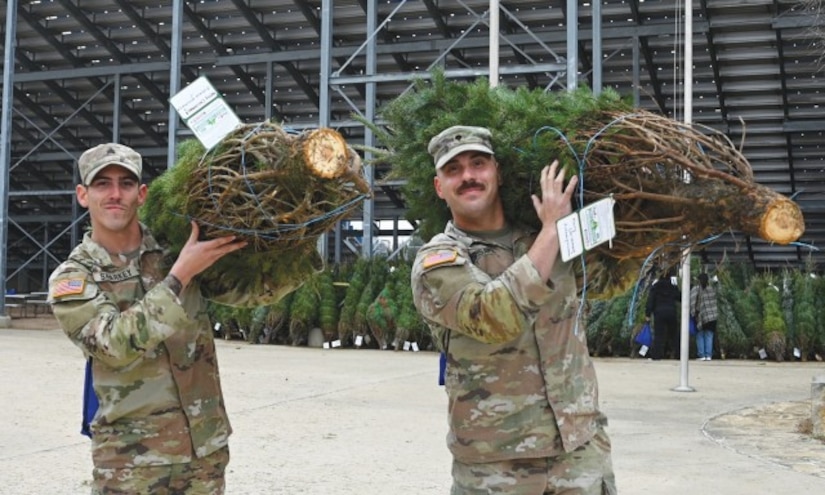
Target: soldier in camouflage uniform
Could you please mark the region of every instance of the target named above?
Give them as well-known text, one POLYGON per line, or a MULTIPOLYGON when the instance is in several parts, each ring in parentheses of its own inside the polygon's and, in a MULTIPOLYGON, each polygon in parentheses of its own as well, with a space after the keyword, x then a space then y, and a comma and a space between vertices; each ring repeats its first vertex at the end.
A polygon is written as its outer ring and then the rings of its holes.
POLYGON ((141 182, 142 156, 126 146, 110 143, 87 150, 77 162, 82 183, 76 186, 77 201, 90 212, 91 230, 49 278, 49 297, 54 313, 66 335, 90 358, 94 389, 99 405, 91 425, 93 469, 93 494, 223 494, 224 472, 229 459, 228 440, 231 430, 223 402, 213 337, 205 306, 194 277, 223 256, 246 245, 230 236, 199 242, 197 225, 192 221, 192 233, 168 273, 163 270, 164 252, 138 218, 137 209, 145 200, 148 188, 141 182))
POLYGON ((453 494, 616 494, 609 440, 605 432, 606 417, 599 411, 596 376, 588 351, 572 265, 558 259, 559 245, 555 221, 571 212, 571 199, 578 179, 573 176, 565 188, 564 175, 555 162, 541 172, 541 198, 533 197, 534 208, 543 226, 537 233, 507 223, 498 191, 501 180, 488 128, 454 126, 433 137, 428 148, 436 164, 435 190, 451 209, 452 220, 443 231, 419 250, 413 267, 412 284, 415 303, 447 355, 446 386, 449 402, 449 425, 448 444, 453 456, 453 494))

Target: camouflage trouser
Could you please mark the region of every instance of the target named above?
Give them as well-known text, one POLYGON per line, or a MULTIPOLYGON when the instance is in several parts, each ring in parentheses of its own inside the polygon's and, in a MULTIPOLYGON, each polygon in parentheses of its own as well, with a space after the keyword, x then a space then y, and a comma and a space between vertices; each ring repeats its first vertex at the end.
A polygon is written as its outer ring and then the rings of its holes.
POLYGON ((464 464, 454 460, 452 470, 453 478, 452 495, 479 495, 496 494, 519 495, 613 495, 617 493, 612 465, 610 440, 601 428, 591 441, 572 452, 549 458, 525 459, 479 464, 464 464))
POLYGON ((225 486, 224 473, 229 460, 228 446, 205 457, 196 459, 189 463, 131 468, 94 468, 92 495, 223 495, 225 486))

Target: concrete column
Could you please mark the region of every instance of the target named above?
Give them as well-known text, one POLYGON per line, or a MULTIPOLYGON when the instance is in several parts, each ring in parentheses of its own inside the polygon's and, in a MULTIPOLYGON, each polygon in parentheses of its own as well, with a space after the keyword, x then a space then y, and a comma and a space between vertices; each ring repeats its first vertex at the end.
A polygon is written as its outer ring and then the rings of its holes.
POLYGON ((811 391, 812 419, 812 437, 825 440, 825 375, 815 375, 812 380, 811 391))

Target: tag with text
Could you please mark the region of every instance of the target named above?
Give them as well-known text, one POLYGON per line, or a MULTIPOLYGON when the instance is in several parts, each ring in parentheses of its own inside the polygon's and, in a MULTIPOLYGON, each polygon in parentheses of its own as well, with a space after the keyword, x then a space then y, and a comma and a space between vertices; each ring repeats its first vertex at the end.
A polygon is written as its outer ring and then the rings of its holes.
POLYGON ((170 102, 196 137, 206 149, 210 149, 241 124, 240 120, 219 93, 205 77, 201 76, 189 85, 170 98, 170 102))
POLYGON ((598 201, 560 219, 556 223, 560 247, 560 255, 562 260, 566 262, 580 255, 584 252, 613 239, 616 233, 613 209, 615 201, 611 196, 598 201))

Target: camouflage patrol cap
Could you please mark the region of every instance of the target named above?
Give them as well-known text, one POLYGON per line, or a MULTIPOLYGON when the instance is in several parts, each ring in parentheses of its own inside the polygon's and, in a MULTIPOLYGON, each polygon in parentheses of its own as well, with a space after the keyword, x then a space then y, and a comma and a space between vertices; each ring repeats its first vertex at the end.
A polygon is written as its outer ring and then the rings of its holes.
POLYGON ((491 133, 489 129, 483 127, 465 126, 454 126, 446 129, 431 139, 428 146, 428 151, 433 157, 435 162, 436 170, 440 168, 454 157, 463 152, 468 151, 478 151, 494 155, 491 143, 491 133))
POLYGON ((142 172, 142 159, 141 155, 129 147, 115 143, 108 143, 99 145, 84 152, 78 160, 78 166, 81 180, 84 185, 88 185, 100 170, 107 166, 112 164, 121 166, 133 173, 140 179, 142 172))

